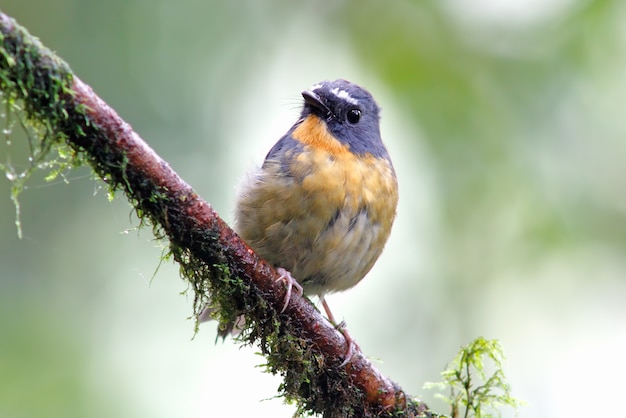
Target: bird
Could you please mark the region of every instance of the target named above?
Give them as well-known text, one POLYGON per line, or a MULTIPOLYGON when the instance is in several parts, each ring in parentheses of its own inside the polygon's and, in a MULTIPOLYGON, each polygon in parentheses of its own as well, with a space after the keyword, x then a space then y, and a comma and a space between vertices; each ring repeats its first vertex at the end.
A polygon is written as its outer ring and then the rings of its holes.
POLYGON ((325 299, 328 294, 347 290, 361 281, 378 259, 388 239, 396 214, 398 198, 398 184, 394 167, 380 134, 380 109, 370 93, 358 85, 342 79, 319 82, 301 93, 304 101, 299 118, 268 152, 262 165, 249 173, 242 181, 236 203, 234 229, 257 254, 275 267, 287 288, 283 309, 287 308, 292 292, 318 297, 330 322, 342 332, 348 345, 346 361, 351 357, 355 346, 343 322, 337 323, 325 299))

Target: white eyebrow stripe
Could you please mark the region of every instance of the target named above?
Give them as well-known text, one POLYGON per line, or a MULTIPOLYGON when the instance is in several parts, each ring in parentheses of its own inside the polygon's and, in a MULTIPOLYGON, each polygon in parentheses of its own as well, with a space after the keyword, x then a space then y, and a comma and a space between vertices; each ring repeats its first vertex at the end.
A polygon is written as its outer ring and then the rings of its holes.
POLYGON ((313 91, 323 86, 321 85, 323 84, 319 83, 314 85, 309 89, 312 91, 313 91))
POLYGON ((354 98, 345 90, 344 90, 337 88, 333 88, 331 91, 334 95, 341 99, 345 100, 350 103, 354 105, 358 105, 359 104, 358 100, 354 98))

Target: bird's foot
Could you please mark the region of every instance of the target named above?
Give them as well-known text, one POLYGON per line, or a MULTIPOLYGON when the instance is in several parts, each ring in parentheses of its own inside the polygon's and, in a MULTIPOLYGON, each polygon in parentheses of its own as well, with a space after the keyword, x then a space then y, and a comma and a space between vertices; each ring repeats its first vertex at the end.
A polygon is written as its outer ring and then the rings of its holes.
POLYGON ((293 288, 297 294, 301 296, 303 295, 303 289, 301 285, 292 277, 290 272, 283 268, 280 267, 275 270, 281 275, 276 281, 283 281, 287 287, 286 294, 285 294, 283 307, 280 312, 283 313, 286 309, 290 300, 293 288))
POLYGON ((341 333, 344 337, 347 347, 344 360, 340 365, 341 368, 348 364, 353 357, 355 353, 360 352, 360 348, 358 346, 354 341, 348 332, 346 326, 345 321, 340 322, 342 323, 337 324, 333 315, 327 303, 326 302, 325 298, 321 297, 322 304, 329 320, 341 333))
POLYGON ((345 339, 347 347, 344 360, 338 367, 343 367, 348 364, 356 353, 361 351, 356 342, 352 338, 348 332, 346 326, 345 321, 343 321, 335 327, 341 332, 345 339))

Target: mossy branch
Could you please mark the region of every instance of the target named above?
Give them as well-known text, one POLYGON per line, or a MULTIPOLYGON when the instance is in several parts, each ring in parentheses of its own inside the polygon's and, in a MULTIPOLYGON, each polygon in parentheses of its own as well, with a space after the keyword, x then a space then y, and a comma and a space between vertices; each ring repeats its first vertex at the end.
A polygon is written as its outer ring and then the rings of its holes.
POLYGON ((244 343, 257 344, 267 359, 267 369, 284 377, 280 390, 288 400, 296 401, 299 413, 321 413, 325 416, 386 416, 433 417, 424 403, 410 397, 377 370, 363 354, 355 354, 347 365, 340 367, 345 353, 345 338, 306 300, 293 294, 285 313, 280 313, 285 292, 274 269, 254 253, 217 214, 208 203, 203 200, 116 113, 70 70, 69 66, 9 17, 0 12, 0 89, 8 106, 21 106, 27 120, 41 133, 37 146, 40 153, 58 146, 68 146, 73 152, 72 164, 87 162, 112 191, 124 191, 143 223, 152 225, 156 236, 168 239, 171 256, 181 265, 181 273, 195 291, 194 314, 207 303, 218 302, 222 308, 221 319, 226 321, 240 314, 246 315, 248 325, 242 336, 244 343))

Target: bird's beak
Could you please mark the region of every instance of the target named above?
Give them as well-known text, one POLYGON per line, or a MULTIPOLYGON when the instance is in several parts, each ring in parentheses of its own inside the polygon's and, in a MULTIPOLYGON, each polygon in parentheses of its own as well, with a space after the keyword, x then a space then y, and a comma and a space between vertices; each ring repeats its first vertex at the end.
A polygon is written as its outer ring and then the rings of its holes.
POLYGON ((306 103, 312 107, 318 110, 327 116, 331 114, 330 110, 318 94, 312 91, 307 90, 301 93, 306 103))

